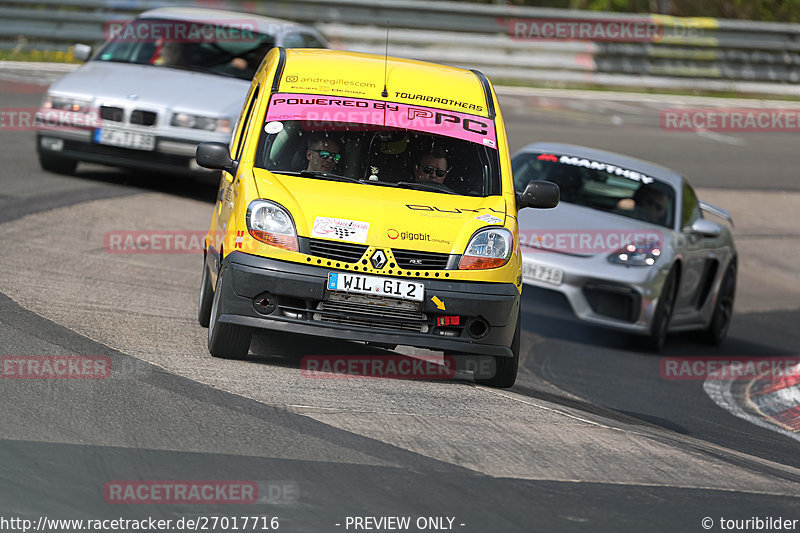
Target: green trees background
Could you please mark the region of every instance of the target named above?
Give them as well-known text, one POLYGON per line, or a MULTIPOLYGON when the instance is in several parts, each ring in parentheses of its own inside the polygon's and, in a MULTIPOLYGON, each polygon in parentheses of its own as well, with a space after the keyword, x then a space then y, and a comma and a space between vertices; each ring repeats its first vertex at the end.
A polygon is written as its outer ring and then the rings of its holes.
POLYGON ((658 13, 686 17, 710 17, 732 19, 780 22, 800 22, 800 0, 505 0, 485 0, 486 3, 505 3, 515 5, 520 5, 634 13, 658 13))

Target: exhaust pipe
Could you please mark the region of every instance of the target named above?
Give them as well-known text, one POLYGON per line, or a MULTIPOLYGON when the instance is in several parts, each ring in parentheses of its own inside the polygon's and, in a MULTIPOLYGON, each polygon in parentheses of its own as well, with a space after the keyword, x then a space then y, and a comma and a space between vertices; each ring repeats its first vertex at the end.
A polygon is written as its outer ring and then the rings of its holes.
POLYGON ((490 326, 485 319, 478 317, 476 318, 471 318, 466 322, 465 327, 468 335, 472 338, 478 340, 485 338, 489 334, 490 326))

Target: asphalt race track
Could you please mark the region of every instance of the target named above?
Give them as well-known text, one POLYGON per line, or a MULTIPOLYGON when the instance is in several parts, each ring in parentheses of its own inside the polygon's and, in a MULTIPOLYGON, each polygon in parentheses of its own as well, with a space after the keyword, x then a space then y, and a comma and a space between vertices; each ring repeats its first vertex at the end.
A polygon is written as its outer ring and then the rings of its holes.
MULTIPOLYGON (((195 319, 201 260, 198 254, 111 254, 103 244, 107 232, 136 230, 193 231, 206 230, 217 184, 82 165, 73 178, 40 171, 31 131, 0 130, 0 355, 100 355, 109 357, 113 370, 106 380, 0 380, 0 517, 61 519, 232 516, 279 517, 280 531, 355 531, 347 517, 445 517, 440 528, 461 531, 704 531, 701 520, 711 516, 713 532, 726 520, 768 517, 800 520, 800 463, 797 433, 764 420, 752 409, 740 417, 711 397, 703 380, 673 381, 660 377, 660 356, 798 357, 800 312, 798 264, 800 185, 796 172, 796 139, 792 133, 701 134, 660 130, 658 112, 676 102, 508 90, 500 97, 514 150, 537 140, 570 142, 628 153, 673 167, 689 176, 703 198, 731 209, 741 266, 736 311, 729 339, 719 349, 703 346, 687 335, 672 336, 662 356, 643 352, 627 337, 577 324, 546 306, 537 290, 523 291, 523 361, 517 386, 504 392, 475 385, 468 380, 312 379, 299 370, 303 355, 370 355, 380 350, 355 343, 272 333, 257 333, 247 362, 212 359, 205 347, 206 332, 195 319), (246 480, 259 484, 261 500, 245 504, 110 504, 104 488, 125 480, 246 480)), ((0 81, 1 109, 38 107, 43 90, 30 80, 0 81)), ((729 397, 746 405, 736 384, 729 397)))

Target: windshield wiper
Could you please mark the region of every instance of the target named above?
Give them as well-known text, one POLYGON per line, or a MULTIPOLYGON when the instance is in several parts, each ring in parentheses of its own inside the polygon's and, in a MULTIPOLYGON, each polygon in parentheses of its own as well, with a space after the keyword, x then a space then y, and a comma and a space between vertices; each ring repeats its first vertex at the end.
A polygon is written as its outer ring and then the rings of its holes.
POLYGON ((323 179, 333 181, 347 182, 354 183, 362 183, 362 181, 357 179, 328 172, 322 171, 308 170, 304 170, 299 172, 300 176, 313 178, 318 179, 323 179))
POLYGON ((404 188, 427 191, 436 192, 441 192, 449 194, 459 194, 450 189, 446 186, 442 184, 419 183, 409 182, 399 182, 395 185, 400 188, 404 188))

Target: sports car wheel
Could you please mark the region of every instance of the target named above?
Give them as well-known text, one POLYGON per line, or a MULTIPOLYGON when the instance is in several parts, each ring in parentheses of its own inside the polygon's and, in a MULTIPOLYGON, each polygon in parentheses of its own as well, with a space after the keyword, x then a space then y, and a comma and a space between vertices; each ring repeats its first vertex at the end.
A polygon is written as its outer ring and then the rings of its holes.
POLYGON ((703 340, 713 345, 718 345, 722 343, 726 337, 732 320, 735 295, 736 290, 737 268, 736 264, 733 260, 728 267, 722 280, 716 303, 711 321, 707 329, 702 332, 703 340))
POLYGON ((513 357, 495 357, 496 371, 492 378, 476 379, 476 383, 498 388, 509 388, 513 386, 516 380, 519 362, 520 348, 521 310, 518 315, 515 333, 510 347, 513 353, 513 357))
POLYGON ((51 172, 59 174, 70 175, 74 173, 77 167, 77 161, 48 154, 39 153, 39 162, 42 169, 51 172))
POLYGON ((216 288, 214 292, 209 324, 208 337, 208 349, 212 356, 229 359, 243 359, 247 357, 252 336, 252 330, 247 327, 219 322, 220 314, 220 301, 223 293, 225 270, 221 270, 217 280, 216 288))
POLYGON ((201 326, 205 327, 209 327, 210 317, 214 294, 211 284, 210 276, 204 253, 202 279, 201 277, 198 310, 198 321, 201 326))
POLYGON ((677 293, 677 277, 676 270, 673 268, 669 273, 664 283, 653 318, 650 335, 646 339, 647 348, 653 351, 660 352, 664 347, 677 293))

